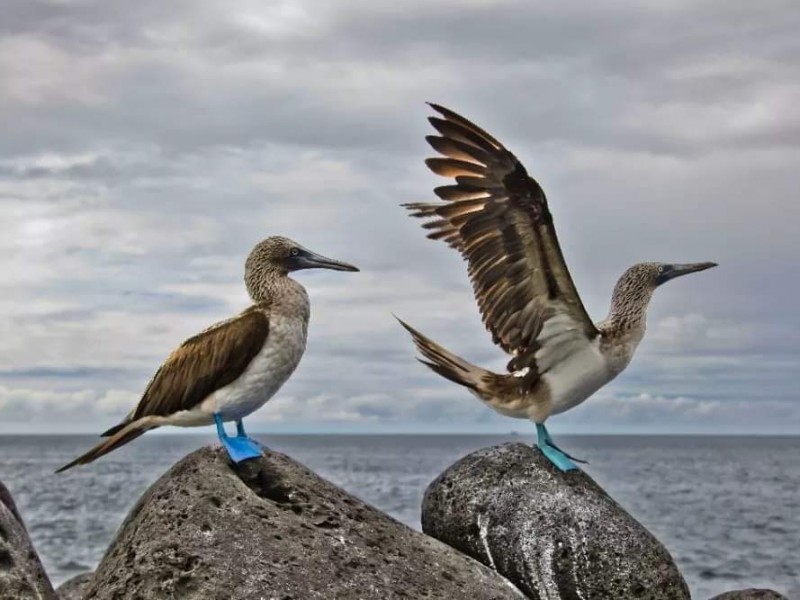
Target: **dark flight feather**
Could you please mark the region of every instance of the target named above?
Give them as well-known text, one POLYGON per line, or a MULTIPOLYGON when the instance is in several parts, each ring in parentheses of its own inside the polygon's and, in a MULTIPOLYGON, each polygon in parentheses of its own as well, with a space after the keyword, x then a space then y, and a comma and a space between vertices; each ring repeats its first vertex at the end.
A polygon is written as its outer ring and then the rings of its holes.
POLYGON ((599 334, 585 310, 563 258, 544 192, 513 154, 483 129, 449 109, 430 104, 442 117, 431 117, 430 122, 440 135, 425 138, 442 157, 427 159, 426 164, 434 173, 451 178, 453 184, 437 187, 433 192, 446 203, 416 203, 407 205, 413 216, 429 219, 424 225, 432 239, 442 239, 461 253, 468 263, 468 271, 483 319, 495 342, 515 357, 509 364, 510 371, 533 365, 533 357, 539 346, 537 339, 547 321, 560 315, 568 316, 566 327, 578 327, 589 340, 599 334))

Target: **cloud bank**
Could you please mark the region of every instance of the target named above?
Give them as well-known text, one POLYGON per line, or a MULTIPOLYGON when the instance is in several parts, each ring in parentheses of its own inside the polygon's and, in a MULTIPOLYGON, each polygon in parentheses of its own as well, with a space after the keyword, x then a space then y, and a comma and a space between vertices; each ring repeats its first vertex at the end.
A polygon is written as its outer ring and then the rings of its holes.
POLYGON ((592 316, 603 318, 615 279, 629 264, 643 260, 720 262, 719 269, 670 284, 658 292, 651 308, 648 335, 628 371, 583 406, 552 422, 564 431, 727 431, 800 432, 795 376, 800 357, 797 174, 800 170, 800 62, 796 41, 800 12, 795 2, 654 2, 628 0, 595 6, 516 2, 408 2, 392 7, 369 2, 101 2, 9 1, 0 24, 0 210, 7 234, 0 237, 0 431, 97 431, 125 414, 164 357, 185 337, 247 305, 241 266, 252 245, 269 234, 285 234, 316 250, 360 265, 361 274, 310 273, 297 276, 310 290, 313 311, 308 354, 284 391, 254 417, 254 426, 277 431, 524 431, 526 424, 501 418, 413 361, 412 345, 390 316, 393 311, 468 359, 498 369, 504 361, 482 329, 460 259, 442 245, 429 242, 398 204, 430 198, 435 179, 424 169, 427 99, 445 104, 482 124, 515 152, 547 191, 567 261, 592 316))

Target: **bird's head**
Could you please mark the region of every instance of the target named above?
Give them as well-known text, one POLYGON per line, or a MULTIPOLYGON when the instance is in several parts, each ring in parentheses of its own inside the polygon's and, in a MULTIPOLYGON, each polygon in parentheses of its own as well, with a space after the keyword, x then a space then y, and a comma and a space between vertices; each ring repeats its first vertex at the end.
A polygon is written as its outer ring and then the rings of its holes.
POLYGON ((261 241, 253 249, 246 260, 245 269, 245 281, 252 297, 257 290, 262 289, 267 279, 303 269, 320 268, 354 272, 360 270, 356 267, 344 262, 325 257, 310 250, 288 238, 280 236, 272 236, 261 241))
POLYGON ((718 265, 716 263, 710 262, 683 264, 672 264, 652 262, 634 264, 621 276, 614 290, 611 312, 617 316, 638 314, 646 308, 652 294, 655 289, 664 283, 680 276, 705 270, 718 265))
POLYGON ((629 268, 623 276, 623 279, 634 281, 652 290, 670 280, 684 275, 701 271, 717 266, 717 264, 712 262, 708 262, 684 264, 671 264, 663 263, 649 262, 647 263, 640 263, 629 268))
POLYGON ((280 236, 271 236, 258 243, 251 252, 246 261, 246 271, 276 271, 284 274, 302 269, 319 268, 354 272, 360 269, 350 264, 325 257, 308 249, 288 238, 280 236))
POLYGON ((615 295, 620 296, 636 297, 649 296, 657 287, 666 282, 677 277, 716 267, 718 263, 706 262, 702 263, 674 264, 649 262, 635 264, 622 274, 614 291, 615 295))

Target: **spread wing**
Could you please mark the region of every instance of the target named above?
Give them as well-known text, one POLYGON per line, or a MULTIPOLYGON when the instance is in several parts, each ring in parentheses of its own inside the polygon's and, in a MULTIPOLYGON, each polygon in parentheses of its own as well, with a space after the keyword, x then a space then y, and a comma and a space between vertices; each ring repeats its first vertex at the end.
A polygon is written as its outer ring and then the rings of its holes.
POLYGON ((269 332, 269 321, 265 311, 252 307, 236 317, 222 322, 187 340, 173 352, 155 374, 135 409, 126 421, 131 421, 150 415, 166 416, 182 410, 189 410, 200 403, 213 392, 231 383, 240 376, 263 347, 269 332))
POLYGON ((484 323, 498 345, 517 358, 508 363, 510 371, 518 369, 521 357, 532 357, 541 347, 568 352, 599 335, 582 303, 563 258, 544 192, 513 154, 488 133, 461 116, 443 107, 431 104, 441 116, 428 119, 440 135, 426 138, 432 147, 443 156, 426 160, 428 167, 436 174, 455 179, 453 183, 433 190, 444 203, 416 203, 407 205, 413 216, 429 219, 424 225, 432 239, 441 239, 460 252, 467 261, 469 274, 484 323))

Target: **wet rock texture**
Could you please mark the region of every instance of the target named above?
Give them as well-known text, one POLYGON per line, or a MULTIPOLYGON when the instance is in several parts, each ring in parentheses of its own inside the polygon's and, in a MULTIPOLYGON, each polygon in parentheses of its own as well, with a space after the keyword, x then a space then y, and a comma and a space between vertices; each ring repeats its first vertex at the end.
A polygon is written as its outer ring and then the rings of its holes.
POLYGON ((63 583, 55 590, 59 600, 82 600, 84 596, 93 575, 92 571, 74 576, 63 583))
POLYGON ((530 598, 572 600, 592 598, 657 600, 690 599, 688 588, 676 565, 664 546, 602 490, 593 480, 581 471, 561 473, 534 447, 516 443, 479 450, 458 461, 429 485, 423 502, 422 523, 424 532, 494 568, 509 579, 530 598))
POLYGON ((749 589, 739 590, 727 592, 713 597, 711 600, 787 600, 787 598, 781 594, 772 590, 766 589, 759 589, 751 588, 749 589))
POLYGON ((33 546, 8 490, 0 482, 0 600, 25 600, 29 599, 46 600, 55 600, 56 596, 33 546))
POLYGON ((269 598, 286 600, 343 599, 499 599, 524 597, 511 584, 495 572, 447 546, 405 526, 326 481, 282 454, 267 452, 265 457, 232 467, 221 448, 203 448, 180 461, 147 491, 130 513, 88 585, 85 598, 192 599, 219 600, 269 598))

